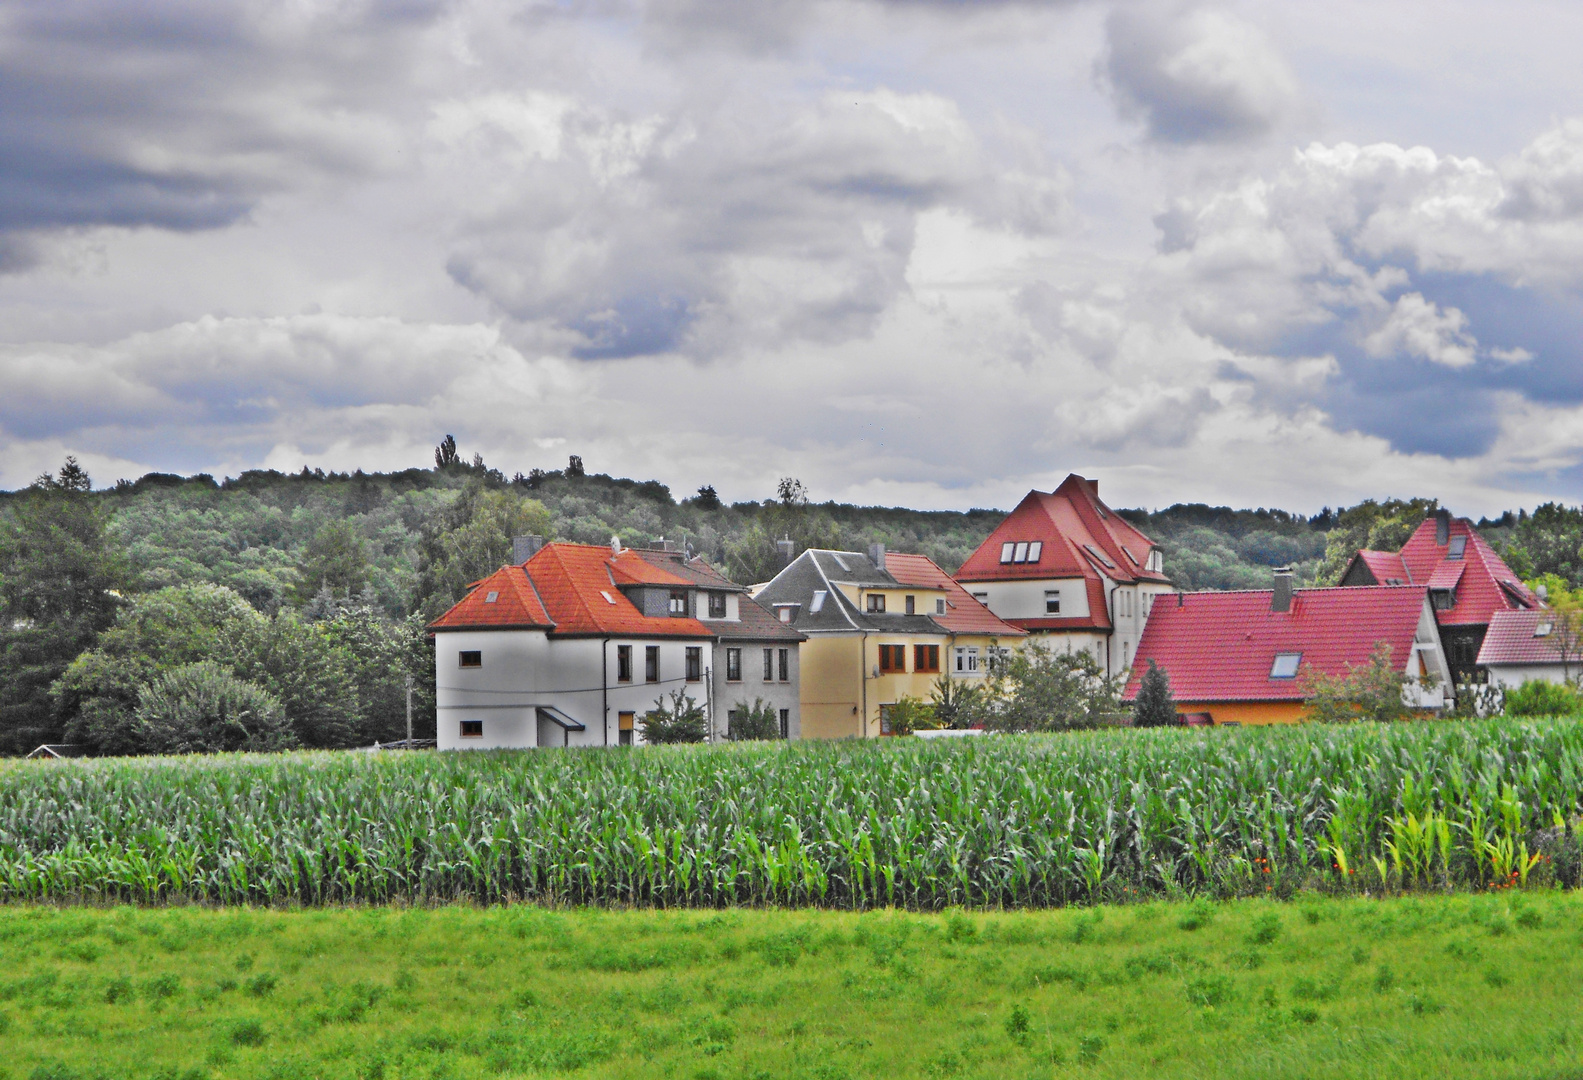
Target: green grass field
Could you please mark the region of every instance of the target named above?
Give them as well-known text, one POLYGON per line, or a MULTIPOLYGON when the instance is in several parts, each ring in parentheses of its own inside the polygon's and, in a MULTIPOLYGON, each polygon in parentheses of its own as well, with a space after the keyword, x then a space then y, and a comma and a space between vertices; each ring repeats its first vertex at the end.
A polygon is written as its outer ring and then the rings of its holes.
POLYGON ((1145 904, 1034 912, 628 911, 526 907, 330 908, 311 910, 0 907, 0 1076, 8 1080, 298 1078, 389 1080, 541 1076, 839 1080, 872 1077, 1308 1077, 1583 1078, 1583 895, 1508 891, 1492 895, 1145 904))

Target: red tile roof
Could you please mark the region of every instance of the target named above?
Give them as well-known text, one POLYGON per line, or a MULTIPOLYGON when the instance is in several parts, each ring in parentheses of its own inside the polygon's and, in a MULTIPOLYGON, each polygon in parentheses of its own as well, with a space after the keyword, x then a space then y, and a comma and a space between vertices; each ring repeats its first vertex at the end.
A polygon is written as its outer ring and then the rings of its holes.
MULTIPOLYGON (((435 630, 482 629, 519 625, 492 621, 478 613, 489 607, 481 601, 498 577, 529 582, 548 619, 543 624, 525 623, 520 626, 553 625, 552 636, 606 636, 710 638, 715 635, 698 619, 646 616, 621 592, 612 576, 612 564, 622 560, 605 547, 551 542, 520 567, 507 567, 488 578, 430 627, 435 630)), ((647 564, 634 557, 623 569, 647 564)))
POLYGON ((1299 700, 1304 696, 1301 678, 1270 678, 1277 653, 1301 653, 1301 665, 1327 675, 1346 675, 1348 664, 1365 664, 1378 641, 1390 644, 1395 661, 1406 668, 1427 596, 1425 586, 1370 586, 1295 590, 1289 612, 1271 611, 1272 591, 1202 592, 1159 597, 1154 604, 1139 645, 1124 699, 1132 701, 1151 658, 1169 675, 1173 696, 1180 702, 1299 700))
POLYGON ((1439 588, 1451 587, 1439 584, 1455 575, 1456 603, 1448 609, 1436 609, 1437 620, 1441 626, 1487 625, 1496 612, 1539 606, 1539 601, 1487 543, 1467 518, 1450 519, 1447 544, 1437 544, 1436 519, 1431 515, 1417 529, 1397 554, 1361 550, 1356 558, 1366 563, 1377 581, 1383 583, 1396 574, 1383 572, 1381 568, 1399 564, 1406 570, 1408 582, 1439 588), (1465 547, 1462 559, 1448 559, 1449 541, 1464 536, 1465 547))
MULTIPOLYGON (((1494 612, 1477 658, 1478 665, 1562 665, 1561 638, 1554 632, 1558 613, 1549 609, 1523 609, 1494 612), (1536 631, 1547 625, 1551 628, 1543 635, 1536 635, 1536 631)), ((1575 669, 1583 670, 1583 665, 1575 655, 1569 665, 1575 669)))
POLYGON ((932 610, 924 611, 933 621, 951 633, 996 635, 1010 637, 1023 637, 1024 632, 993 614, 990 610, 968 593, 928 557, 920 554, 886 553, 885 570, 900 584, 946 591, 947 610, 945 614, 936 614, 932 610))
POLYGON ((1367 550, 1359 552, 1357 558, 1361 559, 1373 574, 1376 584, 1387 585, 1414 584, 1410 574, 1399 553, 1367 550))
POLYGON ((1146 581, 1168 582, 1163 574, 1145 569, 1154 543, 1098 499, 1097 482, 1072 474, 1053 493, 1030 492, 962 566, 955 577, 962 582, 1041 579, 1082 576, 1092 578, 1106 577, 1123 582, 1146 581), (1004 542, 1041 541, 1041 555, 1037 562, 1003 564, 999 558, 1004 542))
POLYGON ((429 626, 432 631, 467 628, 526 629, 536 628, 549 629, 555 624, 522 566, 506 566, 476 583, 465 597, 429 626), (494 601, 488 600, 491 593, 496 595, 494 601))

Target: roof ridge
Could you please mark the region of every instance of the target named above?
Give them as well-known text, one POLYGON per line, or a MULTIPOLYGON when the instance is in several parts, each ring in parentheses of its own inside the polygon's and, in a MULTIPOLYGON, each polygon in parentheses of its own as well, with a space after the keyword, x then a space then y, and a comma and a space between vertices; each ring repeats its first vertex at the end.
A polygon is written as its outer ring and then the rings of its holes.
MULTIPOLYGON (((552 628, 556 625, 555 619, 550 615, 548 607, 544 602, 536 584, 526 570, 525 564, 520 565, 515 564, 504 569, 516 569, 522 571, 522 577, 526 582, 529 590, 538 606, 539 611, 552 628)), ((520 589, 520 584, 513 587, 520 589)))
POLYGON ((851 627, 855 629, 862 629, 847 609, 850 603, 841 591, 833 585, 814 553, 814 549, 810 549, 809 554, 812 562, 821 579, 824 583, 829 593, 835 595, 839 608, 851 627))

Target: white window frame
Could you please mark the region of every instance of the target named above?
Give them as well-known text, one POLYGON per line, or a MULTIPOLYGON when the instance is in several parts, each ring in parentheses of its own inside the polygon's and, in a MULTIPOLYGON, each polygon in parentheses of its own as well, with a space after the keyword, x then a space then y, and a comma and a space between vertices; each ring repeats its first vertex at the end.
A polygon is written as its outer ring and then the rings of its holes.
POLYGON ((957 646, 954 650, 954 673, 961 675, 969 675, 978 674, 980 670, 980 649, 976 646, 957 646))
POLYGON ((1013 556, 1015 548, 1015 542, 1007 541, 1002 544, 1000 559, 1001 564, 1008 564, 1013 562, 1013 556))
POLYGON ((1044 594, 1046 615, 1059 615, 1061 612, 1061 590, 1055 589, 1053 590, 1045 590, 1044 594))

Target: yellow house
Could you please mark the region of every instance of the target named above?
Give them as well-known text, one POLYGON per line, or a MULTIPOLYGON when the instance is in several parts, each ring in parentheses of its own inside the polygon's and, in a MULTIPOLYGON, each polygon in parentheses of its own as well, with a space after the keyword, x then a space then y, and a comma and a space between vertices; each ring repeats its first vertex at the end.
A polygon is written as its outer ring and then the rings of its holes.
POLYGON ((1027 635, 990 612, 925 556, 889 553, 877 543, 868 554, 815 549, 806 551, 757 592, 756 599, 806 636, 800 650, 802 736, 806 738, 872 737, 888 733, 889 707, 906 696, 927 700, 939 677, 981 681, 998 651, 1016 646, 1027 635))

